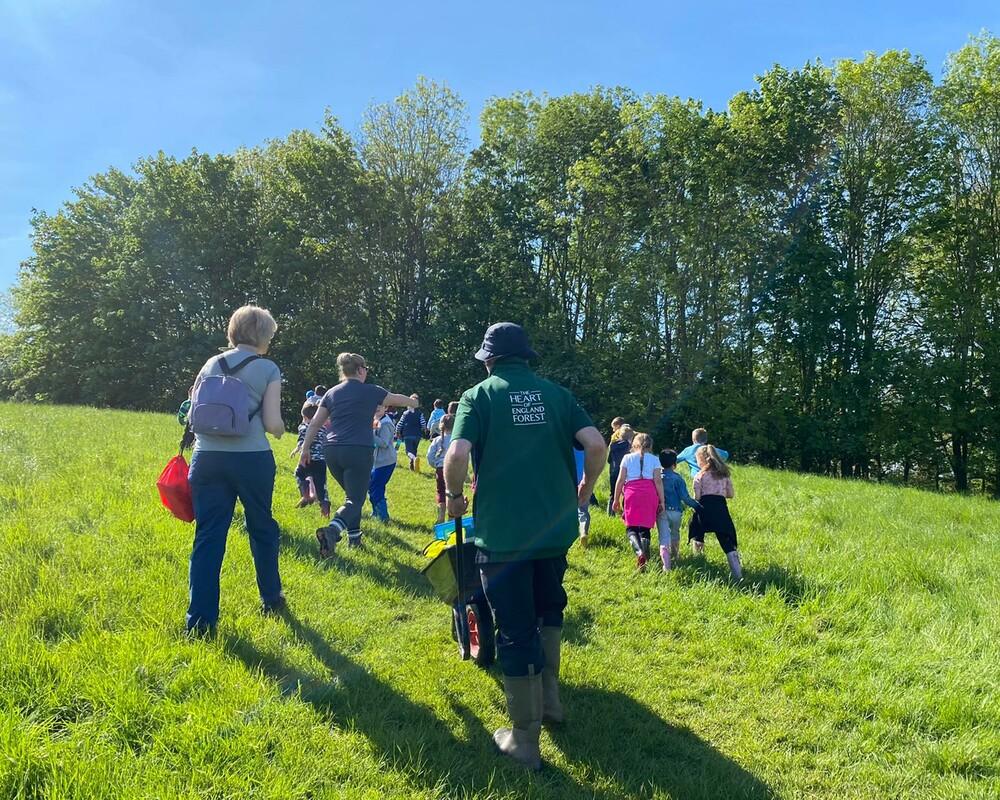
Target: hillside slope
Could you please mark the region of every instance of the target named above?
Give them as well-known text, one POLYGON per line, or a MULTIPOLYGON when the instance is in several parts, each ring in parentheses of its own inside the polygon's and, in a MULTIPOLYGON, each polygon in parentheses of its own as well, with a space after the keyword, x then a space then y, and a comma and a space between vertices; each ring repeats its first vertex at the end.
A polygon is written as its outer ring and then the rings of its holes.
POLYGON ((316 510, 295 510, 290 436, 275 444, 279 470, 275 509, 284 534, 281 566, 292 613, 285 620, 260 617, 246 538, 234 526, 225 565, 219 637, 213 642, 188 642, 182 634, 191 528, 159 507, 154 480, 175 447, 180 428, 166 415, 2 405, 0 417, 0 797, 97 798, 619 798, 983 798, 1000 796, 1000 698, 997 693, 1000 585, 1000 504, 738 466, 733 508, 747 571, 743 585, 730 585, 720 549, 710 540, 707 560, 682 559, 674 573, 636 575, 620 523, 596 513, 592 548, 571 550, 564 678, 570 725, 542 737, 547 769, 535 777, 503 765, 491 751, 490 732, 505 720, 498 675, 456 660, 446 609, 432 597, 419 571, 433 513, 433 478, 398 469, 388 489, 394 524, 370 525, 369 547, 320 564, 315 555, 316 510))

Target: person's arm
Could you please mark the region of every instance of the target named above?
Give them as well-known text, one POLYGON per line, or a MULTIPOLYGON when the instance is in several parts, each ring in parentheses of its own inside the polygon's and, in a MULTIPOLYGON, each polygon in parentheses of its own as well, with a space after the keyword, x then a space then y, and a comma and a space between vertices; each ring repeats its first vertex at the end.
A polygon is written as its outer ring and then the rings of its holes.
POLYGON ((729 452, 723 449, 716 447, 716 451, 720 457, 724 461, 728 461, 729 457, 729 452))
POLYGON ((303 440, 299 463, 307 467, 311 462, 311 447, 320 430, 327 420, 329 416, 329 412, 327 408, 321 405, 318 408, 307 430, 303 440))
POLYGON ((605 454, 605 444, 602 436, 597 428, 593 426, 587 426, 577 431, 574 438, 584 448, 584 473, 583 478, 578 487, 578 506, 582 507, 589 503, 595 485, 603 469, 605 454))
POLYGON ((441 445, 441 441, 439 438, 435 438, 429 445, 426 457, 428 464, 436 468, 437 466, 436 462, 440 455, 441 445))
POLYGON ((685 480, 681 479, 677 484, 680 492, 680 496, 682 504, 687 504, 691 509, 700 510, 702 508, 700 503, 692 499, 688 491, 685 480))
POLYGON ((695 477, 693 481, 694 496, 696 501, 701 501, 701 482, 700 477, 701 473, 699 472, 695 477))
POLYGON ((281 399, 281 379, 270 382, 266 387, 261 406, 261 419, 265 430, 273 436, 280 439, 285 432, 285 427, 281 415, 280 405, 281 399))
POLYGON ((734 498, 734 489, 733 484, 731 478, 727 478, 725 488, 725 497, 730 499, 734 498))
POLYGON ((470 441, 463 439, 452 439, 444 461, 444 477, 447 495, 448 514, 453 517, 461 517, 468 508, 468 502, 464 495, 464 484, 467 476, 472 445, 470 441))
POLYGON ((662 478, 662 468, 654 468, 654 484, 657 491, 659 504, 658 507, 658 511, 662 513, 665 509, 665 499, 662 478))
POLYGON ((387 406, 399 407, 406 406, 404 407, 414 408, 418 405, 418 401, 405 395, 389 392, 382 402, 387 406))
POLYGON ((391 449, 394 436, 394 427, 391 422, 387 425, 379 424, 378 428, 375 430, 374 435, 376 446, 381 449, 391 449))
POLYGON ((617 511, 621 510, 622 504, 622 498, 627 476, 627 469, 620 469, 617 481, 613 491, 613 510, 617 511))

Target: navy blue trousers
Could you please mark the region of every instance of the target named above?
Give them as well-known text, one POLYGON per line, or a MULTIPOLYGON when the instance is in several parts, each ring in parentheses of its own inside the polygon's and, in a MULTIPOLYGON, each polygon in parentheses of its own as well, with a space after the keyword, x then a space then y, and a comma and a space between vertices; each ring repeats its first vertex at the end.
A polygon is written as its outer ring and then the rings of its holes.
POLYGON ((219 618, 220 576, 228 533, 234 514, 237 499, 242 502, 260 597, 264 603, 275 603, 282 592, 278 565, 279 529, 271 511, 276 467, 272 451, 252 452, 195 451, 189 469, 196 525, 189 571, 189 605, 186 618, 188 628, 214 626, 219 618))
POLYGON ((563 581, 567 565, 566 555, 554 557, 530 560, 483 562, 482 556, 479 563, 483 588, 494 614, 499 633, 497 641, 499 664, 504 675, 514 677, 529 675, 532 666, 536 675, 545 665, 539 627, 561 627, 567 602, 563 581))

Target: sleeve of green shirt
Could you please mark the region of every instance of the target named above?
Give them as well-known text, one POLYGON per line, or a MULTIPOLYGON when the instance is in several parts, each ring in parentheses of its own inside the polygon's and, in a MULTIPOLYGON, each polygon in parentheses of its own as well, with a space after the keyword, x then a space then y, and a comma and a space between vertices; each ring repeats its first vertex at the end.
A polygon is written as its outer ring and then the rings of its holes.
POLYGON ((481 428, 477 410, 468 393, 464 393, 460 399, 452 434, 452 440, 463 439, 474 445, 478 443, 481 432, 481 428))

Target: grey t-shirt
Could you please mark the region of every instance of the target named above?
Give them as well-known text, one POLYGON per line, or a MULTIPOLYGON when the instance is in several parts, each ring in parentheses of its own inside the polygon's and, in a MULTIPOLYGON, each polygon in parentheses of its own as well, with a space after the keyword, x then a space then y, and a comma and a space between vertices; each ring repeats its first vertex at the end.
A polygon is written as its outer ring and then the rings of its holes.
MULTIPOLYGON (((267 438, 259 411, 264 393, 269 384, 281 380, 280 371, 274 362, 265 358, 259 358, 246 365, 235 376, 247 386, 250 410, 252 415, 248 432, 245 436, 223 436, 204 434, 196 434, 195 450, 238 452, 257 452, 270 450, 270 444, 267 438)), ((220 356, 225 359, 228 366, 232 367, 254 354, 250 351, 242 350, 229 350, 220 356)), ((198 380, 207 375, 220 374, 219 356, 214 356, 208 360, 199 373, 198 380)))
POLYGON ((364 383, 356 379, 347 379, 328 390, 324 396, 321 405, 329 411, 331 431, 328 435, 328 444, 336 446, 345 445, 365 446, 370 448, 374 446, 373 423, 375 409, 386 399, 389 391, 380 386, 364 383))

